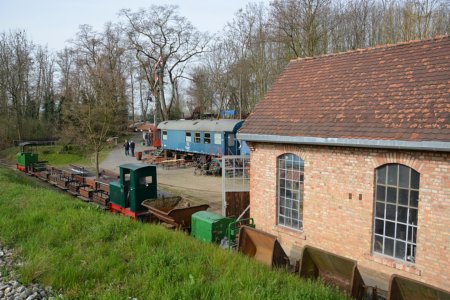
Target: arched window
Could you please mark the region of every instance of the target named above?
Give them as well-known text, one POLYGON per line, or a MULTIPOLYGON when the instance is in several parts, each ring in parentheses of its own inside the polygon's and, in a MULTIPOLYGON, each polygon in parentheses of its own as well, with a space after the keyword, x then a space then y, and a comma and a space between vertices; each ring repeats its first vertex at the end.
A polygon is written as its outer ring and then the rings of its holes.
POLYGON ((419 188, 420 174, 413 169, 403 165, 397 164, 387 164, 376 169, 376 180, 375 203, 374 226, 373 251, 388 256, 398 259, 411 262, 415 262, 416 248, 416 240, 418 213, 419 188))
POLYGON ((278 158, 278 224, 284 226, 296 229, 303 229, 303 193, 304 171, 304 161, 294 154, 284 154, 278 158))

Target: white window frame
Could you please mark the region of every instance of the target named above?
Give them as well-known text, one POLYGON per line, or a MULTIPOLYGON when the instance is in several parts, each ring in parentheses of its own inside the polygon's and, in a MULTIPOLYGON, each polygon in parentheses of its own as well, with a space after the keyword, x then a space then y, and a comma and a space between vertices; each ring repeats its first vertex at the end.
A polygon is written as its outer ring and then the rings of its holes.
POLYGON ((201 132, 194 132, 194 143, 201 143, 201 132))
POLYGON ((186 131, 185 134, 185 142, 190 143, 192 140, 191 133, 190 131, 186 131))
POLYGON ((211 144, 211 133, 209 132, 204 132, 204 144, 211 144), (208 134, 208 138, 207 136, 208 134))
POLYGON ((418 211, 420 180, 420 173, 410 167, 400 164, 386 164, 375 169, 375 189, 373 227, 373 234, 372 251, 376 254, 411 263, 415 263, 417 243, 418 211))
POLYGON ((285 153, 277 158, 277 224, 281 226, 296 230, 303 230, 303 205, 304 175, 304 161, 297 155, 290 153, 285 153))

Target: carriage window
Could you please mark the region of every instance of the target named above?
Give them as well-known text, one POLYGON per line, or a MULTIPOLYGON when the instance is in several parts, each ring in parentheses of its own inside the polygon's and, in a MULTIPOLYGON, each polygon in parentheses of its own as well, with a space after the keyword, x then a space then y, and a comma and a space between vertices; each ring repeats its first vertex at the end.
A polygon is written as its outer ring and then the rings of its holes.
POLYGON ((163 140, 167 140, 167 130, 163 130, 162 133, 162 138, 163 140))
POLYGON ((397 164, 387 164, 376 169, 376 182, 374 208, 373 251, 387 256, 406 261, 415 262, 418 212, 419 186, 420 174, 413 169, 403 165, 397 164))
POLYGON ((200 136, 200 132, 195 132, 194 135, 194 143, 200 143, 201 139, 200 136))
POLYGON ((293 154, 286 154, 278 157, 278 224, 295 229, 303 229, 303 199, 304 167, 304 160, 293 154))
POLYGON ((152 176, 146 176, 148 177, 143 177, 139 178, 139 181, 140 185, 147 186, 152 183, 152 176))
POLYGON ((206 144, 210 144, 211 142, 211 137, 210 133, 204 133, 204 143, 206 144))
POLYGON ((191 132, 186 132, 185 137, 185 141, 187 142, 191 142, 191 132))
POLYGON ((233 146, 235 143, 235 141, 234 134, 229 134, 228 138, 228 142, 229 146, 233 146))
POLYGON ((221 145, 222 141, 221 142, 222 138, 222 135, 219 133, 214 133, 214 144, 219 145, 221 145))

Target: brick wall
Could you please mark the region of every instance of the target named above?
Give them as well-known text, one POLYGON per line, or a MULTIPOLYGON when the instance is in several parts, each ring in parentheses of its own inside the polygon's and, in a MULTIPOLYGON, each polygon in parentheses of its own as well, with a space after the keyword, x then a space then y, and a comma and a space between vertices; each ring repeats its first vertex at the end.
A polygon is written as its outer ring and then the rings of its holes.
POLYGON ((293 258, 299 258, 303 246, 308 244, 358 261, 359 266, 384 274, 386 278, 395 273, 449 290, 450 272, 450 153, 443 153, 365 149, 334 147, 275 145, 258 143, 253 145, 255 149, 251 154, 251 172, 250 191, 251 214, 258 228, 277 236, 286 252, 293 258), (413 168, 420 173, 419 209, 417 239, 416 260, 415 264, 388 258, 372 253, 372 240, 375 168, 387 163, 399 163, 413 168), (303 159, 305 164, 303 232, 277 226, 277 172, 277 157, 285 153, 293 153, 303 159), (348 199, 351 192, 353 199, 348 199))

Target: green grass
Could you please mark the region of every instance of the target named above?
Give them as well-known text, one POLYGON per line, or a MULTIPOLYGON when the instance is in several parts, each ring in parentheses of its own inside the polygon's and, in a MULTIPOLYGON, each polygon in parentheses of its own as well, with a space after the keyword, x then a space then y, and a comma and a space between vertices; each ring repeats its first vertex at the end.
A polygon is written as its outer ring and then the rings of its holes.
MULTIPOLYGON (((38 146, 37 151, 39 155, 39 161, 48 161, 48 164, 55 166, 62 166, 70 164, 80 165, 87 166, 94 166, 95 164, 94 156, 91 154, 86 154, 80 149, 75 148, 65 153, 59 153, 63 146, 59 145, 52 146, 38 146)), ((20 147, 12 147, 0 151, 0 156, 7 159, 11 161, 16 161, 16 154, 21 151, 20 147)), ((110 148, 106 147, 100 154, 99 158, 101 162, 109 154, 110 148)))
POLYGON ((126 299, 133 296, 142 299, 344 299, 343 295, 317 282, 304 281, 283 271, 274 271, 256 261, 235 253, 230 253, 213 245, 200 242, 182 232, 170 231, 160 226, 134 222, 126 218, 99 211, 93 207, 67 195, 43 188, 21 173, 0 168, 0 241, 17 251, 23 263, 18 271, 24 283, 38 282, 45 286, 50 285, 70 299, 126 299))

